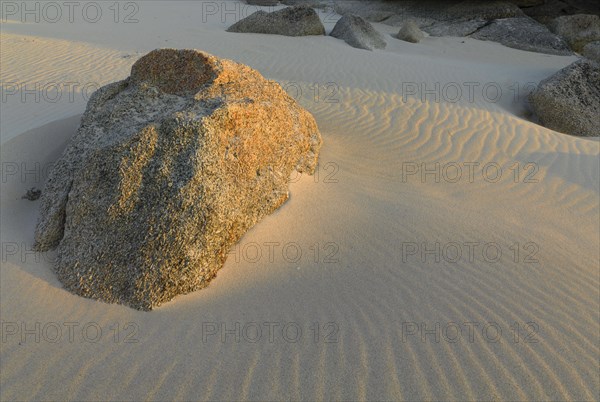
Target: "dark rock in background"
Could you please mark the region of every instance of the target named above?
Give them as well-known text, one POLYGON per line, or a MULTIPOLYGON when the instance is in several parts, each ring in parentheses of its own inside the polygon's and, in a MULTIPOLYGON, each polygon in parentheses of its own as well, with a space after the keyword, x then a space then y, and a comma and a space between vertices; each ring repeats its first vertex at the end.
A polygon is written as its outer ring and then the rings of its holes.
POLYGON ((572 49, 580 53, 582 52, 585 45, 591 42, 600 41, 600 16, 588 14, 575 14, 577 15, 561 16, 556 18, 548 23, 548 26, 551 31, 565 39, 572 49))
POLYGON ((567 44, 563 39, 549 31, 547 27, 528 17, 522 17, 520 18, 511 18, 495 20, 469 36, 473 38, 483 40, 489 40, 497 42, 509 47, 528 51, 551 54, 562 55, 571 55, 572 52, 567 44))
POLYGON ((313 8, 306 6, 295 6, 276 11, 270 13, 265 11, 260 10, 237 22, 228 28, 227 32, 248 33, 275 34, 279 35, 292 36, 325 35, 325 29, 318 15, 313 8))
POLYGON ((353 47, 367 50, 382 49, 386 47, 386 43, 381 34, 372 27, 372 25, 361 17, 353 15, 344 15, 337 23, 331 33, 331 36, 344 40, 353 47))

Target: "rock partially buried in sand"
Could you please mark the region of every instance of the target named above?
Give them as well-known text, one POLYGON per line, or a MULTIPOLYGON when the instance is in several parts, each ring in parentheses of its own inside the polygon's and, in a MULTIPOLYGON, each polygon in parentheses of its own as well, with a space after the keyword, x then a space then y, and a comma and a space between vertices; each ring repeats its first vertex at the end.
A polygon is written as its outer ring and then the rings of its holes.
POLYGON ((56 272, 66 288, 80 295, 113 303, 122 303, 141 310, 149 310, 180 295, 205 287, 223 265, 230 247, 250 228, 264 217, 273 212, 287 200, 289 179, 292 171, 314 173, 322 138, 314 118, 297 104, 278 84, 268 81, 252 68, 198 51, 164 49, 153 51, 136 62, 128 79, 102 87, 92 95, 78 131, 50 173, 41 201, 41 215, 35 233, 36 249, 42 251, 58 247, 56 272))
POLYGON ((341 39, 353 47, 367 50, 382 49, 386 47, 386 43, 381 34, 373 28, 371 24, 359 16, 353 15, 345 15, 338 21, 330 35, 339 39, 341 39))
POLYGON ((237 22, 227 29, 228 32, 245 33, 278 34, 276 35, 294 36, 325 35, 325 29, 318 15, 314 9, 305 5, 290 7, 270 13, 260 10, 237 22))
POLYGON ((529 97, 533 108, 544 126, 556 131, 579 136, 600 136, 600 65, 592 61, 583 59, 568 66, 541 82, 537 88, 529 97))
POLYGON ((419 27, 414 21, 410 20, 403 25, 396 37, 401 40, 413 43, 417 43, 421 41, 425 37, 424 33, 420 29, 419 27))

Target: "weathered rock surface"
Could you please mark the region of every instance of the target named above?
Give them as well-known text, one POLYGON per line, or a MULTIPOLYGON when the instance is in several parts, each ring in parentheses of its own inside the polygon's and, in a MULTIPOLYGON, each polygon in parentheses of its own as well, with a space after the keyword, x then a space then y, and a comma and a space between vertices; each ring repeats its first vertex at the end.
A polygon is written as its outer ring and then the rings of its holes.
POLYGON ((26 194, 21 197, 22 199, 26 199, 30 201, 35 201, 39 199, 41 195, 42 190, 35 188, 37 187, 33 187, 29 189, 28 189, 26 193, 26 194))
POLYGON ((393 2, 386 2, 378 0, 371 1, 355 0, 335 0, 333 4, 333 8, 335 12, 343 16, 346 15, 356 15, 373 22, 380 22, 394 15, 398 9, 402 9, 406 6, 402 4, 393 2))
POLYGON ((600 64, 584 59, 571 64, 550 77, 542 81, 534 92, 529 95, 531 104, 543 125, 553 130, 579 136, 600 136, 600 64))
POLYGON ((330 35, 343 40, 353 47, 367 50, 382 49, 386 47, 386 43, 381 34, 374 29, 372 25, 361 17, 353 15, 345 15, 337 22, 330 35))
POLYGON ((506 1, 487 1, 467 0, 469 1, 449 2, 445 11, 443 11, 443 18, 438 19, 449 21, 448 20, 454 21, 480 19, 489 21, 499 19, 523 17, 524 15, 520 8, 514 4, 506 1))
POLYGON ((557 17, 566 15, 585 14, 591 14, 600 15, 600 2, 597 0, 546 0, 541 4, 536 6, 523 8, 524 13, 542 23, 547 24, 557 17))
POLYGON ((314 9, 308 6, 301 6, 290 7, 270 13, 260 10, 237 22, 228 28, 227 32, 250 33, 273 34, 291 36, 325 35, 325 29, 318 15, 314 9))
POLYGON ((396 37, 401 40, 413 43, 417 43, 421 41, 425 37, 424 33, 420 29, 419 27, 414 21, 410 20, 403 25, 396 37))
POLYGON ((370 21, 381 22, 394 26, 401 27, 408 18, 424 22, 419 24, 420 28, 444 22, 453 24, 475 20, 491 21, 497 19, 522 17, 527 15, 545 24, 559 16, 577 14, 591 14, 600 15, 600 2, 596 0, 519 0, 497 1, 451 0, 334 0, 334 10, 341 15, 349 14, 358 15, 370 21), (425 19, 431 22, 425 23, 425 19))
POLYGON ((303 5, 315 8, 325 8, 328 4, 328 2, 324 0, 282 0, 282 4, 289 6, 294 6, 303 5))
POLYGON ((279 0, 246 0, 246 3, 250 5, 265 6, 275 6, 279 4, 279 0))
POLYGON ((474 19, 481 19, 488 20, 513 17, 519 17, 524 15, 518 6, 506 1, 488 1, 484 2, 476 1, 452 0, 427 1, 417 0, 392 1, 378 0, 366 1, 354 0, 335 0, 334 5, 335 11, 342 15, 352 14, 360 16, 370 21, 380 22, 399 21, 401 26, 406 18, 412 18, 419 19, 426 18, 436 21, 462 21, 474 19), (390 18, 393 16, 400 16, 405 18, 390 18))
POLYGON ((402 27, 406 22, 411 21, 415 22, 419 28, 423 30, 425 28, 433 25, 439 23, 439 21, 432 18, 424 17, 419 17, 408 15, 403 15, 395 14, 381 22, 387 25, 395 27, 402 27))
POLYGON ((495 20, 511 18, 522 18, 526 16, 516 4, 506 1, 475 1, 453 0, 444 1, 440 0, 421 1, 417 0, 384 1, 380 0, 369 1, 337 0, 334 5, 335 10, 342 15, 351 14, 356 14, 370 21, 376 21, 392 26, 402 27, 409 21, 414 21, 421 30, 434 37, 447 36, 466 37, 495 20))
POLYGON ((521 8, 525 7, 529 7, 536 6, 544 4, 544 0, 510 0, 510 2, 516 5, 521 8))
POLYGON ((435 37, 451 36, 460 37, 468 36, 489 23, 485 20, 479 18, 465 21, 446 21, 438 22, 423 28, 424 31, 435 37))
POLYGON ((528 17, 521 18, 511 18, 495 20, 473 33, 471 37, 476 39, 493 41, 498 42, 508 47, 534 52, 561 55, 570 55, 572 52, 564 40, 551 32, 543 25, 528 17))
POLYGON ((170 300, 175 296, 205 287, 221 268, 229 250, 249 228, 287 201, 289 178, 294 169, 312 174, 317 162, 321 139, 315 120, 276 83, 268 81, 249 67, 193 50, 162 49, 151 52, 136 62, 128 79, 102 87, 92 95, 78 130, 51 172, 41 199, 41 215, 35 232, 36 250, 58 249, 56 272, 66 288, 79 295, 148 310, 170 300))
POLYGON ((587 44, 583 49, 583 50, 582 54, 589 59, 598 62, 596 63, 600 63, 600 41, 595 41, 597 42, 592 42, 587 44))
POLYGON ((548 24, 549 29, 553 32, 563 37, 574 51, 581 52, 586 44, 595 41, 600 41, 600 17, 596 15, 582 14, 557 17, 548 24))

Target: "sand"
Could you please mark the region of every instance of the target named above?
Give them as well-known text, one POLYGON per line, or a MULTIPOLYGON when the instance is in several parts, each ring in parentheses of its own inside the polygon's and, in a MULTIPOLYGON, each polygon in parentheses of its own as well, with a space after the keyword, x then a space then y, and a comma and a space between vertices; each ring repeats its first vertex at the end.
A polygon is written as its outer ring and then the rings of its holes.
MULTIPOLYGON (((518 51, 495 43, 459 38, 427 38, 417 45, 391 39, 394 29, 375 23, 388 42, 386 50, 370 52, 353 48, 332 37, 293 38, 224 32, 235 17, 208 16, 203 24, 202 4, 189 2, 141 2, 134 24, 114 23, 110 14, 97 23, 3 23, 0 39, 2 80, 7 102, 2 102, 2 140, 0 312, 2 324, 0 399, 5 400, 487 400, 597 400, 600 396, 599 372, 600 144, 597 138, 579 138, 548 130, 533 122, 525 103, 525 89, 515 95, 515 84, 535 83, 577 59, 518 51), (196 48, 249 65, 285 86, 315 116, 324 140, 318 177, 294 176, 289 202, 246 234, 209 288, 181 297, 149 313, 78 297, 64 290, 52 271, 53 253, 35 254, 30 251, 39 203, 20 199, 30 186, 42 187, 47 170, 75 131, 86 100, 84 94, 74 91, 73 102, 21 101, 6 92, 6 83, 106 83, 126 77, 133 62, 142 54, 157 47, 196 48), (468 92, 467 83, 479 83, 472 100, 466 94, 455 102, 451 90, 457 85, 468 92), (440 100, 413 88, 423 83, 429 90, 440 84, 440 100), (495 89, 503 90, 496 101, 495 89)), ((329 32, 338 15, 321 13, 329 32)))

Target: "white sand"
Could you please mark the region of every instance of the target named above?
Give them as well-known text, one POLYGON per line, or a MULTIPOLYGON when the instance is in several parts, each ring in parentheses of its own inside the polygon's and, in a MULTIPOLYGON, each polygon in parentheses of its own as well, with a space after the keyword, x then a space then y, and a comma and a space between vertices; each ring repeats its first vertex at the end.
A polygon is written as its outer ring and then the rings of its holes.
MULTIPOLYGON (((96 23, 3 23, 0 40, 2 81, 44 85, 49 82, 106 83, 126 77, 138 56, 157 47, 197 48, 250 65, 293 91, 292 82, 304 91, 299 101, 315 115, 324 139, 319 177, 301 177, 291 185, 292 200, 245 235, 239 247, 247 253, 237 261, 233 253, 209 288, 181 297, 150 313, 81 298, 64 290, 52 271, 52 254, 29 254, 39 203, 19 199, 30 186, 42 186, 47 164, 55 160, 75 130, 86 99, 76 92, 72 102, 20 101, 19 95, 9 95, 2 104, 2 181, 1 202, 2 254, 0 311, 2 323, 0 399, 142 400, 365 400, 598 400, 600 393, 598 370, 600 326, 599 141, 560 134, 528 121, 522 94, 513 101, 513 83, 537 82, 576 59, 508 49, 498 44, 458 38, 428 38, 416 46, 390 38, 386 51, 359 51, 331 37, 293 38, 223 32, 234 21, 212 17, 202 24, 201 4, 191 2, 141 2, 136 24, 115 24, 109 16, 96 23), (403 96, 410 82, 450 88, 449 83, 479 82, 474 101, 444 102, 403 96), (454 163, 463 167, 462 177, 456 184, 417 175, 402 178, 402 169, 423 164, 446 166, 442 173, 455 176, 454 163), (498 83, 504 92, 498 103, 487 102, 480 89, 487 83, 498 83), (439 264, 433 255, 420 256, 423 241, 431 248, 440 243, 439 264), (482 176, 485 164, 498 164, 504 172, 494 184, 494 165, 482 176), (440 324, 439 338, 415 329, 413 322, 429 330, 440 324), (481 249, 490 242, 503 253, 496 262, 492 245, 484 257, 481 249), (132 321, 136 326, 135 343, 124 342, 132 321), (331 98, 324 85, 332 81, 338 89, 331 98), (315 100, 310 86, 321 84, 321 96, 315 100), (468 162, 480 163, 469 181, 468 162), (96 324, 102 328, 102 336, 94 343, 96 324), (292 261, 297 247, 303 252, 299 262, 292 261), (454 344, 455 330, 458 324, 463 334, 454 344), (462 247, 462 257, 455 260, 455 245, 462 247), (475 244, 473 260, 468 256, 468 244, 475 244), (295 328, 302 329, 302 336, 294 343, 295 328), (37 167, 41 175, 22 174, 37 167), (254 263, 257 244, 263 255, 254 263), (262 336, 256 340, 256 325, 262 327, 262 336), (52 343, 59 328, 63 337, 52 343), (521 335, 516 343, 515 322, 521 335)), ((330 31, 336 16, 322 15, 330 31)), ((391 34, 395 29, 376 24, 378 30, 391 34)))

